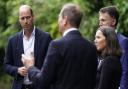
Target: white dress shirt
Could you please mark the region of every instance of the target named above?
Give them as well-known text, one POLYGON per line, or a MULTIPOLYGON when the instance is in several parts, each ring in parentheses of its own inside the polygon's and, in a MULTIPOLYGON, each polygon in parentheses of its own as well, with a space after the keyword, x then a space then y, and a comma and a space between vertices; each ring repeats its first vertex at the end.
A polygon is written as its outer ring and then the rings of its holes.
POLYGON ((34 50, 35 36, 35 26, 34 29, 29 39, 25 36, 24 31, 23 32, 23 41, 24 53, 26 56, 30 56, 33 52, 34 54, 34 50))
MULTIPOLYGON (((23 29, 23 43, 24 51, 24 55, 27 57, 33 57, 34 55, 34 50, 35 36, 35 25, 32 33, 29 39, 25 36, 24 31, 23 29)), ((27 73, 27 77, 26 75, 24 78, 23 84, 28 85, 33 83, 29 80, 28 75, 27 73)))
POLYGON ((63 33, 63 37, 64 36, 71 31, 78 30, 77 28, 71 28, 67 30, 63 33))

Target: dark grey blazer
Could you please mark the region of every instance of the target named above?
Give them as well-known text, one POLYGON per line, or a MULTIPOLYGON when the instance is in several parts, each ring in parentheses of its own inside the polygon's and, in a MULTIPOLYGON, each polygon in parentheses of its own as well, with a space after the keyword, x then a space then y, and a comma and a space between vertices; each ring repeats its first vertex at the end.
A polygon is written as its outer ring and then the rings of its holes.
POLYGON ((29 70, 29 76, 31 80, 39 84, 40 88, 38 89, 92 89, 94 88, 97 65, 96 47, 93 45, 88 41, 82 37, 79 31, 71 31, 65 36, 58 40, 55 40, 51 42, 49 47, 48 50, 43 67, 42 67, 41 71, 39 70, 35 67, 31 67, 29 70))
MULTIPOLYGON (((6 72, 10 75, 14 77, 13 88, 11 89, 21 89, 23 81, 23 77, 21 76, 17 73, 18 69, 18 67, 24 66, 23 65, 21 61, 21 54, 24 53, 23 44, 23 35, 22 31, 20 32, 19 32, 15 35, 14 36, 9 38, 8 44, 6 50, 4 64, 4 68, 6 72)), ((43 32, 39 30, 36 27, 35 32, 35 39, 34 52, 35 62, 35 66, 39 69, 41 69, 42 65, 43 65, 44 59, 45 58, 48 47, 51 40, 51 38, 49 34, 45 32, 43 32)))

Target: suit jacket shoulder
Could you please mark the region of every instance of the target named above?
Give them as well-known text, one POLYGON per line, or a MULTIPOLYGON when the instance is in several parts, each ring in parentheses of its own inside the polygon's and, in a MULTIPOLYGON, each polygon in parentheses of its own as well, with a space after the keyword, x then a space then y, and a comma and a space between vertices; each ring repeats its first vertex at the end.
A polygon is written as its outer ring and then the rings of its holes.
MULTIPOLYGON (((120 66, 121 68, 120 57, 113 56, 109 56, 105 58, 103 62, 103 65, 108 67, 109 68, 113 69, 111 68, 117 68, 115 67, 120 66)), ((119 69, 120 69, 120 68, 119 67, 119 69)))
POLYGON ((120 59, 118 57, 112 56, 107 56, 109 57, 105 58, 102 64, 101 72, 100 77, 99 85, 98 89, 118 89, 120 83, 121 75, 122 69, 121 71, 121 66, 120 59))
POLYGON ((35 32, 36 36, 39 35, 45 37, 50 37, 51 38, 50 34, 47 32, 45 32, 37 28, 36 28, 35 32))

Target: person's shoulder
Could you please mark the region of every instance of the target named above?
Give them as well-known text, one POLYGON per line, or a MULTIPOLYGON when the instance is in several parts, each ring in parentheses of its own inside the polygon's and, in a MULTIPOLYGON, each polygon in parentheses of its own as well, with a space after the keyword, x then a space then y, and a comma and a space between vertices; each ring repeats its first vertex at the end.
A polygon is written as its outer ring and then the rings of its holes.
POLYGON ((122 39, 122 41, 124 45, 128 45, 128 37, 124 36, 125 35, 120 34, 120 36, 122 39))
POLYGON ((117 33, 118 37, 122 38, 124 40, 128 40, 128 37, 124 36, 123 34, 117 33))
POLYGON ((105 58, 104 61, 105 64, 111 64, 109 65, 113 64, 112 65, 116 63, 119 63, 120 61, 120 57, 114 56, 109 56, 105 58))
POLYGON ((93 44, 93 42, 87 39, 88 39, 83 37, 85 45, 86 45, 87 49, 90 49, 89 51, 92 51, 93 50, 93 51, 96 51, 96 46, 93 44), (91 49, 92 49, 92 50, 91 49))
POLYGON ((44 32, 44 31, 38 28, 35 29, 35 34, 41 35, 44 36, 49 36, 51 35, 47 32, 44 32))
POLYGON ((104 59, 109 59, 114 60, 115 59, 119 59, 121 57, 111 55, 109 56, 108 56, 104 59))
POLYGON ((55 39, 51 41, 51 43, 56 44, 63 43, 65 41, 61 38, 57 38, 59 39, 55 39))
POLYGON ((121 70, 121 63, 119 58, 115 56, 109 56, 105 58, 103 62, 102 68, 110 72, 115 74, 115 73, 119 72, 117 73, 122 73, 120 72, 121 70))
POLYGON ((63 46, 60 44, 63 44, 59 41, 61 40, 59 39, 55 40, 52 40, 49 45, 49 47, 51 47, 55 49, 60 49, 60 46, 63 46))
POLYGON ((20 32, 22 31, 18 32, 15 34, 10 36, 9 39, 17 39, 21 34, 22 36, 22 32, 20 32))
POLYGON ((42 30, 38 28, 37 29, 36 27, 35 32, 48 35, 49 33, 42 30))
POLYGON ((51 45, 63 46, 67 44, 66 40, 62 37, 61 38, 55 39, 50 42, 51 45))
POLYGON ((19 38, 22 34, 22 31, 18 32, 16 34, 12 35, 8 38, 8 44, 11 43, 15 43, 19 38))

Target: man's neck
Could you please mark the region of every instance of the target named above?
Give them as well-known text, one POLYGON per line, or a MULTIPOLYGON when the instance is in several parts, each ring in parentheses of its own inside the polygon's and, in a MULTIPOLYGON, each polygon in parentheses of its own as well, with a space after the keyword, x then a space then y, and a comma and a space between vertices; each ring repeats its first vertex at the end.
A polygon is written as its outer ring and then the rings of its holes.
POLYGON ((63 36, 64 36, 71 31, 78 30, 77 28, 73 27, 67 29, 63 32, 63 36))
POLYGON ((24 31, 24 35, 29 39, 32 33, 32 31, 24 31))
POLYGON ((28 30, 24 30, 24 35, 29 39, 32 33, 35 28, 34 26, 32 29, 28 30))

